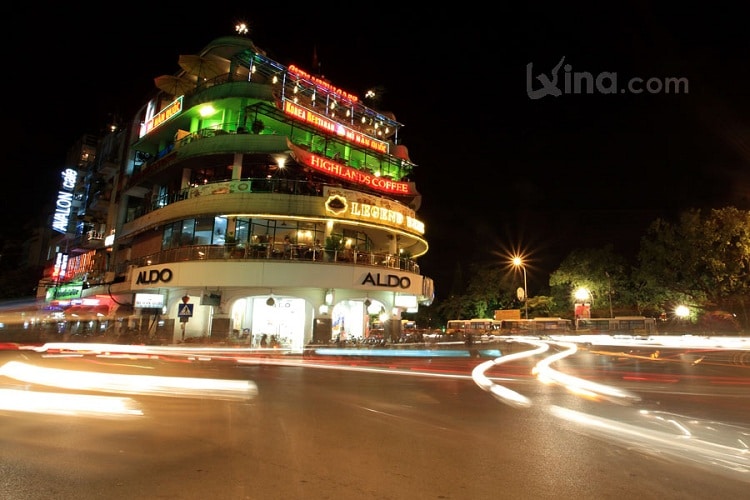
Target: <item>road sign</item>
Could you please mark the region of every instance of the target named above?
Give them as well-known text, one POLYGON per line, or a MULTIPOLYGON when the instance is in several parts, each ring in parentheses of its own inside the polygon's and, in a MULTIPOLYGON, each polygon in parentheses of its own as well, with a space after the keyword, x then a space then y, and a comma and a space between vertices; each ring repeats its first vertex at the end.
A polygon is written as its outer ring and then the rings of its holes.
POLYGON ((194 304, 184 304, 180 306, 179 307, 178 311, 178 315, 180 318, 187 317, 192 317, 193 315, 193 308, 194 304))

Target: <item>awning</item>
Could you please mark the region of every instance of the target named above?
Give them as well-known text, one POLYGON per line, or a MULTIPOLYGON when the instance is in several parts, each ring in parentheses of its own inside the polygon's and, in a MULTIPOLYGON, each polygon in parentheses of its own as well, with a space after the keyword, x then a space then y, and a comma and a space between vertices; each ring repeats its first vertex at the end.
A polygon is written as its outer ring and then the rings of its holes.
POLYGON ((197 77, 198 81, 209 80, 214 78, 220 75, 228 73, 228 61, 223 63, 217 60, 206 57, 202 57, 197 55, 180 55, 178 62, 181 68, 188 73, 197 77))
POLYGON ((187 79, 171 75, 161 75, 153 79, 156 87, 175 97, 184 95, 194 90, 196 86, 195 83, 187 79))
POLYGON ((92 319, 107 317, 109 313, 109 306, 105 305, 97 305, 93 306, 85 305, 77 305, 67 308, 64 312, 64 316, 72 318, 79 317, 77 318, 92 319))

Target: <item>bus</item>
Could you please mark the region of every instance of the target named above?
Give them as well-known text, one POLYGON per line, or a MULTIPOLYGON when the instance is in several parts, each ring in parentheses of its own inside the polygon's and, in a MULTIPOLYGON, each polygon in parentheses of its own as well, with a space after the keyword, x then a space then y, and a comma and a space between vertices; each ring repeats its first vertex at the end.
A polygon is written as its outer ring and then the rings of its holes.
POLYGON ((576 323, 576 332, 583 334, 622 335, 648 336, 658 334, 655 319, 641 316, 621 316, 612 318, 588 318, 578 319, 576 323))
POLYGON ((458 320, 450 320, 447 322, 446 333, 448 335, 454 334, 459 336, 463 336, 469 334, 473 336, 490 335, 499 335, 502 322, 487 318, 474 318, 476 319, 458 320))
POLYGON ((571 319, 541 317, 543 318, 525 319, 506 319, 502 320, 499 334, 504 335, 551 335, 570 334, 574 332, 573 323, 571 319))

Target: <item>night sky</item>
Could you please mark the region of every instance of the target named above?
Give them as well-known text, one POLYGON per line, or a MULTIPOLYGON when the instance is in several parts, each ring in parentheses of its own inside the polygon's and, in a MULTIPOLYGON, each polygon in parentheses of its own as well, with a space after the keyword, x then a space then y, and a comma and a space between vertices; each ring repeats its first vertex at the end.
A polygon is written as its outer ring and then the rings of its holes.
MULTIPOLYGON (((518 249, 529 256, 529 293, 533 296, 572 248, 613 246, 626 256, 637 251, 640 236, 652 220, 690 208, 734 206, 750 210, 750 43, 744 14, 727 7, 673 8, 617 3, 617 11, 605 11, 601 5, 576 11, 568 5, 486 8, 464 2, 457 6, 402 10, 385 4, 369 4, 357 11, 334 3, 283 8, 248 4, 246 10, 211 12, 211 8, 153 11, 128 7, 105 19, 92 13, 77 13, 69 23, 26 35, 39 43, 6 43, 6 105, 11 107, 4 133, 5 169, 21 182, 8 185, 5 222, 0 235, 10 237, 52 200, 68 148, 85 132, 98 133, 114 115, 129 118, 154 90, 153 77, 178 71, 178 55, 195 53, 217 36, 233 35, 236 22, 249 22, 249 37, 279 63, 310 69, 316 51, 322 74, 337 86, 361 96, 372 87, 381 92, 380 110, 393 112, 403 127, 400 136, 417 168, 413 177, 424 199, 418 217, 425 221, 430 252, 420 260, 423 273, 435 280, 439 296, 448 293, 457 263, 492 262, 505 266, 505 254, 518 249), (615 73, 619 91, 632 78, 685 78, 688 93, 566 93, 564 80, 584 71, 595 77, 615 73), (529 93, 543 88, 539 77, 550 79, 560 59, 558 94, 531 99, 529 93)), ((33 23, 37 12, 20 16, 20 25, 33 23)))

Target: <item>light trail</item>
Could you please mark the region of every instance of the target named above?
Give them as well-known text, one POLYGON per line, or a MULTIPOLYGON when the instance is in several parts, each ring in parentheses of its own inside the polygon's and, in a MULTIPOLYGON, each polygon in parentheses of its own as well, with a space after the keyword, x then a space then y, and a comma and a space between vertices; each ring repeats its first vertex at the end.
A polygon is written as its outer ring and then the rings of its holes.
POLYGON ((119 417, 128 417, 143 416, 143 412, 135 401, 129 398, 72 394, 65 394, 9 389, 0 389, 0 410, 29 413, 61 415, 70 416, 119 417))
POLYGON ((17 361, 11 361, 0 367, 0 375, 27 383, 72 390, 82 390, 144 395, 156 395, 172 397, 199 398, 246 401, 257 395, 257 387, 253 381, 186 377, 171 377, 101 373, 40 367, 17 361))

